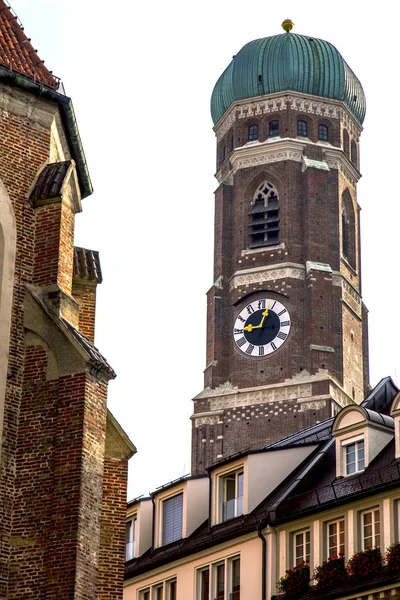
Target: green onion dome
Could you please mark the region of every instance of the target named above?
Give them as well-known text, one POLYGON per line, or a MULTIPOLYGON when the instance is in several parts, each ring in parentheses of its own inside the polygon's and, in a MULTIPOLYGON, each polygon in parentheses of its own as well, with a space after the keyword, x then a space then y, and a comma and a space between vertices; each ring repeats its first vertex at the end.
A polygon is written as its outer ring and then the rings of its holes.
POLYGON ((285 21, 283 25, 286 33, 252 41, 242 48, 219 78, 213 90, 211 101, 211 111, 213 122, 217 123, 232 103, 239 100, 287 91, 292 91, 342 101, 361 124, 364 120, 366 108, 365 96, 360 82, 334 46, 326 41, 297 34, 290 33, 290 26, 284 26, 291 21, 285 21))

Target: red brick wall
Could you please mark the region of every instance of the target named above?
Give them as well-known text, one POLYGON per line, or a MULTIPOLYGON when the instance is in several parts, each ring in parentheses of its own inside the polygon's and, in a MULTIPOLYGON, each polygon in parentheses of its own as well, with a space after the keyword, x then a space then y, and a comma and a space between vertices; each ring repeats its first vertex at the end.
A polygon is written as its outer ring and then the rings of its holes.
POLYGON ((86 337, 92 341, 94 341, 95 331, 95 320, 96 298, 96 285, 92 284, 86 284, 74 279, 73 286, 73 296, 79 305, 79 329, 86 337))
POLYGON ((48 159, 50 142, 50 132, 30 118, 14 114, 9 110, 0 109, 0 177, 5 185, 15 211, 17 231, 17 249, 15 269, 15 279, 7 385, 3 426, 3 442, 1 452, 0 505, 3 509, 0 513, 0 597, 6 597, 9 568, 11 521, 14 491, 15 463, 16 452, 19 444, 18 425, 23 374, 24 354, 23 302, 25 294, 25 283, 31 283, 34 265, 35 235, 35 225, 34 212, 26 198, 29 189, 41 164, 48 159))
POLYGON ((105 458, 101 524, 101 544, 99 562, 99 573, 98 600, 122 600, 123 592, 125 549, 126 496, 128 471, 127 459, 113 458, 105 458))

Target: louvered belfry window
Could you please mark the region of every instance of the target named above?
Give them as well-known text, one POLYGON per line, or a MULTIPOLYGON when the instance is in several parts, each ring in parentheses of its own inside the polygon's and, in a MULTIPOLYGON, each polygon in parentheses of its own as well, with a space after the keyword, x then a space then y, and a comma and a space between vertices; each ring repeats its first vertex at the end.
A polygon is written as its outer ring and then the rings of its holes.
POLYGON ((276 188, 270 183, 265 181, 258 188, 254 196, 252 206, 249 212, 249 247, 252 248, 274 245, 279 243, 279 201, 276 188))
POLYGON ((165 500, 164 499, 163 506, 162 531, 162 545, 168 544, 182 538, 182 531, 183 499, 183 493, 182 493, 165 500))

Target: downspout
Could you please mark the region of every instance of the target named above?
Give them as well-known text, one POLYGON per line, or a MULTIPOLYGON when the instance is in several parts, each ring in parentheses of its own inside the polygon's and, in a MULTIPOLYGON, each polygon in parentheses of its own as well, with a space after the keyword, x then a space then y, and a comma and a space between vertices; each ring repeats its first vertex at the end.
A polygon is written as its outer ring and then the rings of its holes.
POLYGON ((258 536, 261 540, 262 544, 262 582, 261 580, 262 586, 262 593, 261 600, 266 600, 266 570, 267 548, 267 542, 265 536, 261 532, 262 528, 261 523, 257 529, 258 536))
POLYGON ((209 479, 209 500, 208 513, 209 517, 208 522, 208 530, 209 534, 211 530, 212 514, 212 478, 210 473, 209 471, 207 472, 209 479))
POLYGON ((155 546, 155 511, 156 513, 155 506, 155 502, 154 497, 155 496, 151 495, 151 499, 153 507, 152 516, 152 539, 151 554, 153 554, 155 546))

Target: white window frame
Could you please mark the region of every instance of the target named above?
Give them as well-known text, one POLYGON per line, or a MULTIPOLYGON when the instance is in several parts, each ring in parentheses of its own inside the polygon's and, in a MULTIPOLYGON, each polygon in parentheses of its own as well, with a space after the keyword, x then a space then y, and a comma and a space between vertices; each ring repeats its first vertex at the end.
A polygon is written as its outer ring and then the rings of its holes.
POLYGON ((353 474, 359 473, 365 470, 366 459, 365 455, 366 447, 365 441, 363 437, 356 440, 350 440, 343 442, 342 447, 343 448, 344 470, 346 476, 355 475, 353 474), (350 462, 349 460, 349 449, 354 447, 354 461, 350 462), (350 471, 349 469, 350 465, 354 465, 354 470, 350 471))
POLYGON ((177 577, 171 577, 166 580, 147 587, 143 589, 138 591, 138 600, 144 600, 146 592, 148 593, 149 600, 157 600, 157 590, 162 588, 163 592, 163 600, 172 600, 171 588, 171 584, 174 583, 177 585, 177 577))
POLYGON ((359 516, 360 528, 360 533, 361 549, 364 550, 368 547, 372 547, 376 546, 380 547, 381 543, 381 514, 380 507, 378 506, 361 512, 359 516), (371 515, 371 536, 367 537, 371 539, 372 543, 370 544, 366 543, 365 528, 365 518, 367 515, 371 515))
POLYGON ((219 475, 218 480, 219 493, 218 512, 218 522, 225 522, 244 514, 244 472, 243 465, 233 470, 219 475), (235 486, 235 495, 233 499, 227 500, 227 481, 232 479, 234 476, 235 486), (232 516, 226 516, 225 512, 226 508, 227 502, 232 502, 231 507, 233 507, 232 516))
POLYGON ((125 561, 131 560, 136 557, 137 535, 137 528, 138 524, 137 519, 137 513, 129 517, 126 522, 126 527, 125 550, 125 561), (126 538, 128 537, 128 526, 130 526, 129 535, 129 542, 126 538))
POLYGON ((311 533, 310 528, 306 528, 302 530, 291 532, 292 544, 292 568, 293 568, 302 562, 310 562, 311 554, 311 533), (297 554, 297 548, 301 547, 303 548, 301 556, 297 554), (302 538, 301 545, 297 543, 300 536, 302 538), (307 553, 307 546, 309 551, 307 555, 307 553))
POLYGON ((325 526, 326 530, 326 558, 329 558, 338 555, 342 552, 345 553, 345 543, 346 529, 346 525, 344 517, 338 517, 340 518, 330 521, 326 522, 325 526), (330 552, 335 546, 330 544, 331 537, 336 536, 336 543, 337 553, 330 552), (336 533, 331 536, 330 533, 330 528, 336 524, 336 533), (341 546, 340 537, 343 533, 343 549, 341 552, 341 546), (343 525, 343 531, 341 531, 341 525, 343 525))
POLYGON ((160 513, 159 543, 160 546, 163 546, 183 538, 184 522, 184 502, 185 500, 184 495, 184 491, 181 489, 168 496, 161 498, 159 503, 160 513), (182 498, 181 528, 180 535, 168 541, 165 541, 164 534, 164 514, 166 503, 178 497, 179 496, 183 497, 182 498))
MULTIPOLYGON (((239 570, 240 568, 240 554, 233 555, 206 565, 204 565, 196 569, 196 600, 202 600, 202 591, 201 587, 202 579, 201 574, 205 571, 209 571, 209 596, 207 600, 215 600, 218 598, 217 593, 217 571, 219 566, 224 566, 224 588, 223 597, 221 596, 221 600, 235 600, 233 589, 233 564, 235 561, 239 561, 239 570)), ((241 571, 238 572, 241 576, 241 571)))

